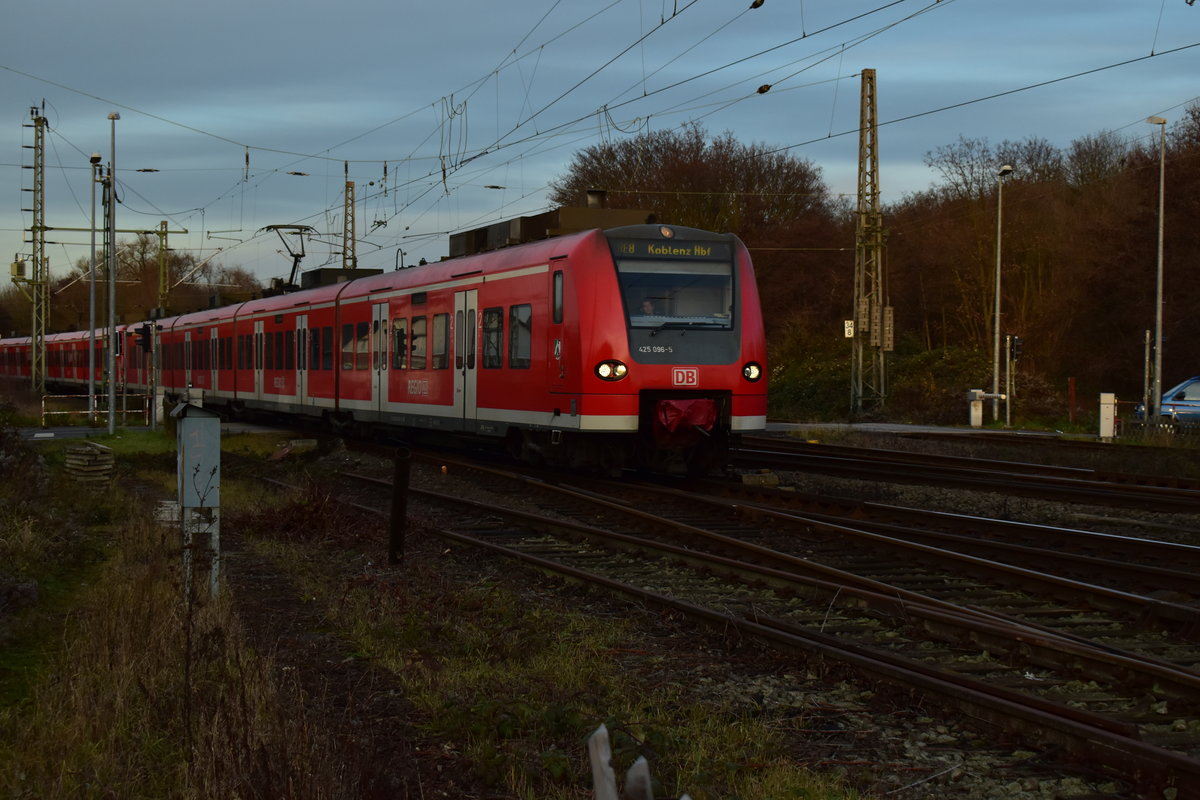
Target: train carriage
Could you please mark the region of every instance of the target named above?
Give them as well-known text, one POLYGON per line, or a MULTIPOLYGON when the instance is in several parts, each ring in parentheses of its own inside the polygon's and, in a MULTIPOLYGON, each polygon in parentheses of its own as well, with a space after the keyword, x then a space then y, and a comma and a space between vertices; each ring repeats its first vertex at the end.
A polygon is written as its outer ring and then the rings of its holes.
MULTIPOLYGON (((157 321, 159 384, 170 400, 188 395, 229 410, 321 416, 335 427, 376 425, 502 439, 521 457, 558 464, 615 466, 638 463, 654 466, 707 463, 719 457, 734 435, 764 428, 766 416, 765 345, 756 285, 748 253, 736 236, 667 225, 639 225, 577 233, 157 321)), ((54 335, 53 379, 86 380, 86 332, 54 335)), ((142 326, 122 326, 118 375, 127 386, 146 387, 151 363, 135 345, 142 326)), ((0 366, 6 374, 28 375, 28 340, 0 340, 0 366)))

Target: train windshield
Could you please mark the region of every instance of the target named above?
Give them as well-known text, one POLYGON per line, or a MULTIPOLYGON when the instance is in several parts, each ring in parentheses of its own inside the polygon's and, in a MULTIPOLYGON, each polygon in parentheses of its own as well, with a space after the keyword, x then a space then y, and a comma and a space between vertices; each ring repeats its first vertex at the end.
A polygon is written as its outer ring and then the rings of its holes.
POLYGON ((730 260, 654 260, 638 258, 617 259, 618 278, 630 325, 635 328, 677 328, 730 329, 732 325, 733 291, 732 266, 730 260))

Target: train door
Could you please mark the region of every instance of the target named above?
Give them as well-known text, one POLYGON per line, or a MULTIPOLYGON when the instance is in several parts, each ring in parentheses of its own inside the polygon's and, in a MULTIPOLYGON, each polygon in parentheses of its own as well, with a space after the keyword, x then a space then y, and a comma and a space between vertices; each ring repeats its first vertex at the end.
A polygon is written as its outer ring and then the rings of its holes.
POLYGON ((389 332, 389 302, 373 303, 370 341, 372 378, 371 391, 371 408, 376 411, 385 411, 388 400, 388 354, 389 332))
POLYGON ((263 397, 263 385, 264 381, 263 362, 263 345, 264 321, 260 319, 254 321, 254 333, 252 342, 253 350, 254 392, 254 398, 260 401, 263 397))
POLYGON ((191 388, 192 384, 193 358, 193 350, 192 331, 188 330, 184 332, 184 355, 183 360, 184 382, 184 387, 191 388))
POLYGON ((455 403, 457 410, 465 420, 475 421, 477 415, 477 350, 478 334, 477 325, 478 305, 477 290, 468 290, 455 293, 454 343, 455 403))
POLYGON ((209 390, 216 394, 219 388, 218 380, 219 378, 219 347, 220 343, 218 335, 218 327, 215 325, 209 328, 210 333, 207 345, 207 354, 210 377, 209 390))
POLYGON ((548 362, 549 384, 554 391, 562 390, 566 382, 567 362, 568 356, 564 322, 565 270, 560 269, 552 272, 551 301, 551 311, 548 329, 548 341, 550 349, 548 362))
POLYGON ((308 369, 307 364, 308 352, 307 333, 308 329, 307 316, 302 314, 296 317, 295 344, 295 370, 296 401, 300 406, 307 405, 307 381, 308 369))

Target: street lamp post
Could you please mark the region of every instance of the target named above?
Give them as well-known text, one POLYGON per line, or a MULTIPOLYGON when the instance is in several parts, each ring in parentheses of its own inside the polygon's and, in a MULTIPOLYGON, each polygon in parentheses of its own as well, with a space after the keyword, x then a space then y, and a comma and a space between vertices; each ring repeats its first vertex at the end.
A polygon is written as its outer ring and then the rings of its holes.
POLYGON ((1001 320, 1001 246, 1002 224, 1002 196, 1003 178, 1013 172, 1013 166, 1005 164, 1001 167, 997 174, 996 264, 995 269, 993 334, 993 376, 992 389, 993 399, 992 403, 993 421, 999 421, 999 391, 1001 320))
POLYGON ((1163 317, 1163 245, 1165 166, 1165 129, 1166 119, 1158 116, 1147 117, 1147 123, 1160 125, 1160 165, 1157 243, 1155 332, 1154 349, 1153 384, 1150 398, 1153 405, 1153 410, 1147 405, 1145 421, 1149 422, 1152 413, 1157 414, 1161 406, 1162 335, 1163 317))
POLYGON ((108 231, 108 316, 109 344, 107 362, 108 382, 108 434, 115 434, 116 382, 116 363, 115 359, 116 341, 116 310, 117 248, 115 234, 116 175, 115 156, 115 122, 121 118, 118 112, 111 112, 108 116, 111 128, 110 155, 108 189, 109 195, 107 227, 108 231))

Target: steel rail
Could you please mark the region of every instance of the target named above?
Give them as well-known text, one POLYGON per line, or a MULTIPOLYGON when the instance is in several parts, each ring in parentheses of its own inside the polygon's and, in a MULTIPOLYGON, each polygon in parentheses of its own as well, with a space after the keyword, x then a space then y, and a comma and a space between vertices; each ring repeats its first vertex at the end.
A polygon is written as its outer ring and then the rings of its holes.
MULTIPOLYGON (((483 468, 561 495, 573 496, 639 519, 671 527, 715 546, 768 563, 754 563, 565 520, 561 520, 425 489, 410 488, 410 492, 434 501, 516 519, 537 529, 562 529, 602 544, 642 553, 652 550, 700 570, 713 570, 743 580, 759 581, 793 592, 800 588, 821 590, 828 594, 850 594, 895 618, 922 618, 932 623, 953 623, 974 635, 991 638, 1003 637, 1026 648, 1036 648, 1041 652, 1035 664, 1062 667, 1065 656, 1078 666, 1079 659, 1089 661, 1091 674, 1110 676, 1118 672, 1127 679, 1140 675, 1139 685, 1170 687, 1170 693, 1182 697, 1200 697, 1200 674, 1172 664, 1095 643, 1089 640, 978 607, 965 607, 737 539, 633 509, 592 492, 549 484, 535 479, 483 468)), ((390 488, 390 480, 349 472, 340 472, 347 477, 390 488)))
MULTIPOLYGON (((1136 727, 1105 717, 946 672, 899 657, 848 643, 777 620, 733 615, 631 585, 460 532, 435 530, 439 536, 518 559, 535 567, 599 585, 655 606, 675 610, 724 630, 731 629, 785 647, 827 657, 863 672, 910 688, 936 692, 955 706, 1011 730, 1015 719, 1022 723, 1016 727, 1045 741, 1047 737, 1093 759, 1100 753, 1105 763, 1120 767, 1126 776, 1160 788, 1174 785, 1180 798, 1200 798, 1200 760, 1135 739, 1136 727)), ((741 569, 751 566, 671 545, 603 531, 585 525, 497 507, 452 495, 420 489, 414 491, 440 501, 533 522, 601 536, 607 541, 624 538, 642 549, 649 547, 687 559, 706 558, 709 565, 725 560, 741 569)), ((929 620, 981 629, 981 621, 974 612, 956 608, 941 610, 918 603, 904 603, 900 598, 857 592, 858 596, 876 603, 896 603, 906 616, 921 616, 929 620)), ((1028 646, 1035 637, 1030 629, 995 624, 989 633, 1009 635, 1028 646)), ((1167 670, 1158 679, 1182 680, 1189 695, 1195 691, 1197 675, 1167 670)), ((1073 645, 1051 634, 1044 646, 1070 651, 1073 645)), ((1104 655, 1081 647, 1074 657, 1095 658, 1104 655)), ((383 485, 391 482, 373 477, 342 473, 383 485)), ((822 588, 854 592, 846 587, 829 584, 822 588)), ((1132 669, 1145 670, 1144 662, 1126 664, 1132 669)), ((528 481, 549 489, 561 490, 539 481, 528 481)), ((1110 659, 1110 667, 1118 667, 1121 658, 1110 659)), ((378 515, 384 512, 359 506, 378 515)), ((795 576, 779 575, 792 581, 795 576)))
POLYGON ((883 461, 872 461, 868 458, 765 450, 754 450, 743 448, 734 453, 733 462, 742 466, 763 467, 796 471, 813 471, 855 479, 948 486, 981 491, 1002 491, 1012 494, 1101 505, 1186 513, 1200 513, 1200 491, 1152 486, 1134 486, 1052 475, 1031 475, 1008 471, 883 461))

